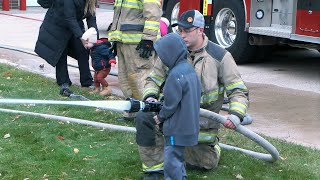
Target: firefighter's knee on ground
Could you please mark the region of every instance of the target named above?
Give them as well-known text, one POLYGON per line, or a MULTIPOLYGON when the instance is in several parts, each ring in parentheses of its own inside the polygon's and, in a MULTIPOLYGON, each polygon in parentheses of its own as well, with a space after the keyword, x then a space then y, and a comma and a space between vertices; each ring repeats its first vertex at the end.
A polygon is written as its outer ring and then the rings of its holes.
POLYGON ((155 126, 153 118, 154 114, 155 113, 149 112, 144 112, 140 111, 136 113, 136 131, 137 129, 136 137, 136 141, 139 146, 154 146, 156 145, 155 136, 155 126))

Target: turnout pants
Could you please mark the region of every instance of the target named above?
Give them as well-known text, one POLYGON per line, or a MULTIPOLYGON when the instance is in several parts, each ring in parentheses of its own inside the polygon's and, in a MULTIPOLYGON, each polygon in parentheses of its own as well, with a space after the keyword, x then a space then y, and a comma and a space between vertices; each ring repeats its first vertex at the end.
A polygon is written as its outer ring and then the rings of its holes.
MULTIPOLYGON (((154 126, 153 113, 138 112, 136 115, 136 127, 137 131, 136 136, 136 140, 138 145, 140 158, 142 162, 142 168, 145 173, 159 171, 163 170, 164 164, 164 141, 163 134, 154 126)), ((199 141, 198 145, 190 147, 186 147, 184 157, 186 164, 192 168, 208 169, 207 170, 216 168, 220 159, 220 148, 217 143, 216 136, 213 141, 203 142, 199 141)), ((203 133, 209 135, 217 135, 220 124, 215 122, 204 118, 200 118, 200 134, 203 133)))
POLYGON ((118 76, 120 87, 126 98, 132 97, 141 101, 143 92, 143 88, 145 84, 145 80, 151 71, 152 68, 157 57, 154 52, 152 56, 147 59, 139 57, 139 52, 136 50, 137 44, 126 44, 117 42, 117 46, 118 68, 118 76))

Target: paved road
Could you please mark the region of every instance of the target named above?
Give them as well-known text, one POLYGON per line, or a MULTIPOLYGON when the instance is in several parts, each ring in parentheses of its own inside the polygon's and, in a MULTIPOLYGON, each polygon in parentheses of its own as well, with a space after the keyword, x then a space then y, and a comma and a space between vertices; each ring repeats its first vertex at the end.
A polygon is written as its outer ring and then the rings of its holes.
MULTIPOLYGON (((278 137, 293 142, 308 146, 315 147, 320 149, 320 117, 319 111, 320 107, 320 54, 314 51, 294 49, 286 52, 275 52, 267 62, 256 64, 240 65, 239 69, 250 90, 250 105, 249 112, 255 118, 255 122, 247 128, 272 137, 278 137)), ((18 11, 4 12, 0 12, 0 34, 2 34, 0 40, 0 45, 7 45, 25 49, 33 52, 33 50, 38 33, 39 27, 44 16, 45 10, 38 8, 30 8, 25 12, 18 11), (2 13, 10 14, 15 16, 2 15, 2 13)), ((54 79, 54 69, 47 64, 41 59, 33 56, 2 49, 0 47, 0 62, 13 63, 20 68, 35 72, 54 79), (45 67, 43 70, 39 69, 39 65, 44 63, 45 67)), ((108 8, 98 9, 97 16, 98 25, 101 36, 104 37, 107 28, 112 19, 112 10, 109 6, 108 8)), ((75 84, 79 84, 78 72, 75 68, 70 68, 70 72, 72 80, 75 84)), ((108 80, 112 82, 114 92, 121 95, 117 82, 117 78, 110 76, 108 80)), ((77 64, 74 60, 70 58, 68 63, 77 64)))
POLYGON ((298 49, 275 52, 267 62, 256 64, 241 65, 239 68, 243 78, 248 85, 250 92, 250 105, 249 112, 255 117, 255 123, 248 127, 253 130, 273 137, 278 137, 292 142, 296 142, 308 146, 320 148, 320 132, 319 134, 320 123, 320 53, 312 50, 298 49))

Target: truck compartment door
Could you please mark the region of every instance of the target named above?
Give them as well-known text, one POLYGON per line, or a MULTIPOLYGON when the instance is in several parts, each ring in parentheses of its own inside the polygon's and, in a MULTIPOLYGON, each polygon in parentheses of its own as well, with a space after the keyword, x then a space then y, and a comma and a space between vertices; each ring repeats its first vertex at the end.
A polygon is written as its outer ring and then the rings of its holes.
MULTIPOLYGON (((295 33, 299 35, 309 36, 316 37, 320 37, 320 1, 318 0, 298 0, 298 6, 296 22, 296 28, 295 33)), ((320 44, 320 39, 319 42, 320 44)))

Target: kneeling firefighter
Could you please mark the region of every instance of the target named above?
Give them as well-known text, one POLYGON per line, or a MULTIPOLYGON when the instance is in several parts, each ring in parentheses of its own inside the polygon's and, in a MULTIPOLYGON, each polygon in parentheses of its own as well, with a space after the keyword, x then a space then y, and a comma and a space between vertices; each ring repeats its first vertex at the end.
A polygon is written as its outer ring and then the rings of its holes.
MULTIPOLYGON (((187 59, 192 64, 201 80, 202 91, 200 107, 211 111, 217 113, 221 110, 225 93, 229 101, 229 114, 238 116, 241 121, 245 116, 248 105, 248 90, 243 81, 237 69, 236 63, 231 55, 228 51, 209 41, 203 32, 204 22, 203 16, 198 12, 191 10, 182 14, 178 22, 186 20, 185 24, 190 24, 191 29, 196 28, 187 32, 196 33, 197 38, 201 39, 199 46, 195 50, 188 47, 189 52, 187 59), (196 15, 201 23, 195 23, 196 15)), ((143 179, 157 179, 162 176, 164 163, 164 141, 163 136, 160 130, 155 127, 153 117, 155 113, 139 111, 136 115, 136 141, 139 147, 139 152, 142 163, 142 167, 147 176, 143 179)), ((187 166, 209 170, 217 167, 220 159, 221 150, 218 144, 218 132, 220 125, 219 123, 200 116, 200 132, 197 146, 189 147, 185 148, 185 159, 187 166)), ((143 94, 143 99, 150 102, 155 101, 160 98, 160 93, 164 83, 168 69, 162 64, 161 60, 157 60, 150 74, 147 78, 143 94)), ((234 128, 234 127, 224 124, 225 127, 234 128)), ((181 30, 182 36, 187 33, 181 30)))

